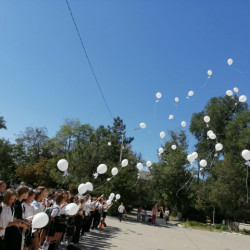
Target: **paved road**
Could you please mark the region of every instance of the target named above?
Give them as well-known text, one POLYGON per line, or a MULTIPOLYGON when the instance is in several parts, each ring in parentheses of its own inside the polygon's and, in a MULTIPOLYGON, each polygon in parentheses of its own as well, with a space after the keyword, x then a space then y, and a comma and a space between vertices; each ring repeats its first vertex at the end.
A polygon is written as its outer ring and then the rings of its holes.
POLYGON ((135 220, 131 220, 119 222, 116 218, 107 217, 107 223, 108 227, 94 231, 88 234, 79 246, 82 249, 97 250, 108 249, 131 250, 163 250, 167 249, 172 250, 183 250, 187 249, 194 250, 250 250, 250 236, 241 235, 226 233, 211 232, 207 231, 193 229, 183 228, 176 226, 164 226, 166 225, 153 226, 147 223, 136 222, 135 220))

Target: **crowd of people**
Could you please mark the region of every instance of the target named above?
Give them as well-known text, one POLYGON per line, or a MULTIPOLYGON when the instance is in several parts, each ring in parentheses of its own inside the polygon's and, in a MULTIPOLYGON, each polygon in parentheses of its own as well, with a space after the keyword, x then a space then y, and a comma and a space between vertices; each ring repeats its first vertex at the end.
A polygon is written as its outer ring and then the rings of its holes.
POLYGON ((151 211, 152 215, 152 217, 151 218, 147 218, 148 216, 147 210, 142 208, 142 206, 139 206, 137 210, 137 221, 147 221, 147 219, 153 224, 151 225, 156 225, 156 220, 157 214, 159 214, 159 218, 164 219, 166 220, 166 224, 169 220, 169 216, 170 212, 168 208, 167 207, 165 208, 162 206, 158 207, 158 206, 159 205, 155 204, 151 211))
MULTIPOLYGON (((83 196, 79 194, 72 196, 70 191, 61 189, 54 192, 48 192, 47 187, 40 186, 34 189, 27 187, 25 183, 20 183, 20 186, 15 190, 11 188, 7 188, 5 181, 0 181, 0 250, 18 250, 22 249, 27 250, 36 250, 40 249, 45 250, 59 249, 61 245, 76 246, 79 241, 84 238, 84 235, 92 230, 96 230, 100 227, 106 227, 105 221, 106 215, 112 204, 108 205, 104 196, 96 197, 92 197, 88 194, 83 196), (44 227, 40 229, 36 229, 32 228, 32 217, 39 212, 45 212, 49 218, 49 223, 44 227), (75 203, 79 205, 79 209, 75 216, 68 216, 66 212, 66 206, 70 203, 75 203)), ((125 208, 122 203, 118 209, 121 216, 125 212, 125 208)))

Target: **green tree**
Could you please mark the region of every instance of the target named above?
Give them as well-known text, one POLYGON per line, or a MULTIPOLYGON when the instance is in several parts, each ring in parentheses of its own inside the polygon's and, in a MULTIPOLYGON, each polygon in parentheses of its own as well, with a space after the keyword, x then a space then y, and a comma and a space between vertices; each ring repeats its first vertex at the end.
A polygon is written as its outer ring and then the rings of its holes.
POLYGON ((0 129, 6 129, 6 124, 5 126, 6 122, 2 116, 0 116, 0 129))
POLYGON ((155 199, 161 204, 166 204, 171 207, 172 211, 174 209, 178 212, 185 211, 185 204, 188 198, 188 194, 186 191, 192 178, 186 158, 187 154, 187 147, 186 136, 184 131, 177 133, 170 131, 170 140, 165 143, 164 148, 164 152, 160 156, 159 163, 155 164, 151 168, 151 172, 153 177, 152 182, 153 188, 155 191, 155 199), (172 150, 171 147, 174 143, 177 147, 176 150, 172 150))
POLYGON ((250 136, 250 130, 249 126, 250 116, 250 112, 246 103, 237 103, 236 97, 231 98, 227 97, 215 97, 210 100, 202 112, 194 114, 191 121, 190 131, 193 133, 197 140, 196 148, 200 158, 207 159, 208 165, 204 171, 205 179, 197 187, 197 205, 202 206, 204 210, 208 210, 214 207, 220 211, 219 217, 223 216, 226 219, 244 219, 249 218, 249 207, 246 201, 246 167, 241 156, 241 151, 246 148, 249 148, 250 144, 249 140, 250 136), (208 139, 207 131, 211 129, 216 135, 216 141, 208 139), (215 144, 219 142, 223 144, 223 151, 215 152, 215 144), (204 124, 203 118, 206 114, 211 118, 208 127, 204 124))
POLYGON ((18 152, 20 153, 20 151, 24 152, 26 156, 27 163, 31 163, 29 162, 35 163, 39 161, 40 157, 46 157, 47 153, 44 148, 48 139, 47 133, 47 129, 45 127, 39 128, 37 128, 27 127, 24 132, 20 132, 16 140, 18 152))
POLYGON ((14 164, 12 156, 12 146, 9 141, 8 141, 4 139, 0 139, 0 173, 1 179, 3 179, 7 182, 11 182, 11 180, 15 179, 15 174, 13 170, 14 168, 14 164))

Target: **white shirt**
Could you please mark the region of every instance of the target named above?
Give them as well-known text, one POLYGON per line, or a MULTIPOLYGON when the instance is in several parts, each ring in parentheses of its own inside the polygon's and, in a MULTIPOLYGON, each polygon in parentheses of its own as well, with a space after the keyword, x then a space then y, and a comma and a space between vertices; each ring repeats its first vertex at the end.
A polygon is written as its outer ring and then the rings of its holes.
POLYGON ((51 215, 51 217, 55 217, 59 215, 60 215, 60 209, 59 205, 54 205, 53 208, 55 208, 55 209, 52 210, 51 215), (57 208, 59 209, 56 209, 56 207, 57 208))
POLYGON ((119 213, 123 213, 125 211, 125 207, 122 205, 120 205, 118 209, 119 213))
POLYGON ((41 202, 37 202, 35 199, 32 203, 32 204, 35 208, 36 209, 36 213, 43 212, 45 209, 45 207, 41 202))
MULTIPOLYGON (((60 215, 67 215, 66 208, 67 205, 68 205, 68 203, 65 204, 67 204, 66 206, 64 203, 60 208, 60 215), (62 206, 63 206, 63 207, 62 208, 62 206)), ((55 206, 55 205, 54 204, 54 206, 55 206)))
POLYGON ((2 203, 2 211, 0 217, 0 227, 4 229, 0 231, 0 236, 4 236, 5 234, 5 230, 7 226, 10 222, 13 222, 14 214, 14 208, 10 209, 12 208, 11 207, 6 205, 5 203, 2 203), (13 213, 12 214, 12 209, 13 209, 13 213))
POLYGON ((85 216, 88 216, 89 212, 90 214, 91 206, 90 208, 91 204, 87 201, 84 205, 83 209, 85 212, 85 216))
POLYGON ((94 211, 95 209, 95 202, 90 202, 90 211, 94 211))
POLYGON ((25 202, 23 202, 22 205, 23 215, 23 219, 27 219, 28 217, 32 217, 37 213, 35 207, 33 205, 29 204, 28 204, 25 202))
POLYGON ((107 212, 108 210, 108 205, 104 205, 103 208, 103 212, 107 212))

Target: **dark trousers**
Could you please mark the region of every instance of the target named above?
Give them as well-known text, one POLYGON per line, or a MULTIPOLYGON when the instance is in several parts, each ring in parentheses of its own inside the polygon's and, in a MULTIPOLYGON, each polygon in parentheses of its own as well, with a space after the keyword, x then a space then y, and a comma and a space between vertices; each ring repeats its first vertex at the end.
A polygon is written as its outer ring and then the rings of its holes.
POLYGON ((124 213, 120 213, 119 216, 119 218, 120 222, 121 222, 123 214, 124 213))
POLYGON ((89 232, 89 229, 92 221, 91 216, 87 216, 85 217, 86 221, 84 229, 85 232, 89 232))
POLYGON ((17 227, 13 226, 6 228, 5 237, 5 246, 7 250, 19 250, 21 249, 22 237, 22 228, 17 227))
POLYGON ((85 216, 82 222, 81 231, 81 235, 83 236, 86 231, 87 220, 86 216, 85 216))
POLYGON ((82 226, 82 221, 83 221, 81 216, 77 215, 75 218, 75 222, 76 230, 73 237, 72 242, 75 243, 79 243, 80 237, 80 233, 82 226))
POLYGON ((5 246, 5 242, 4 238, 0 237, 0 250, 5 250, 6 249, 5 246))
POLYGON ((94 211, 91 211, 90 214, 92 215, 89 216, 89 220, 87 224, 88 224, 88 231, 86 232, 88 232, 92 224, 94 216, 94 211))
POLYGON ((77 227, 76 225, 76 230, 73 237, 72 242, 75 243, 79 243, 80 237, 81 226, 79 224, 77 227))
POLYGON ((95 212, 94 216, 93 227, 95 229, 97 229, 100 222, 101 217, 100 213, 96 212, 95 212))

